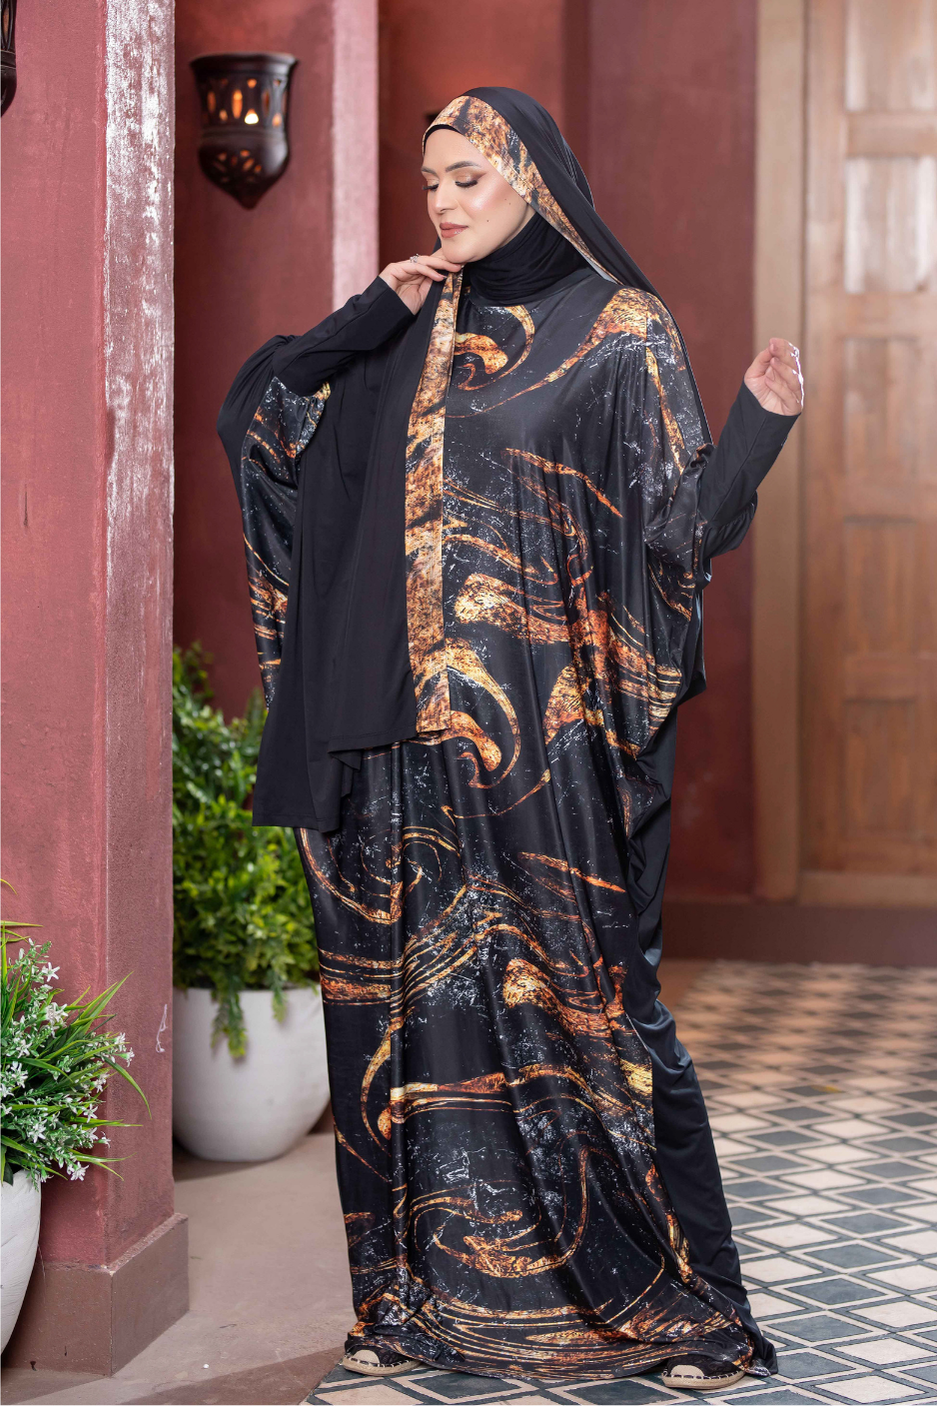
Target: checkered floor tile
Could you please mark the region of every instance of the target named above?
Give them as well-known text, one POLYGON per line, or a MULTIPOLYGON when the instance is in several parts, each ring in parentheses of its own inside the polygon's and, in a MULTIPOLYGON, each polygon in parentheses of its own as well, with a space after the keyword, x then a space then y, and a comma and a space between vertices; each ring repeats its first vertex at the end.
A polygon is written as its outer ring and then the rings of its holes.
MULTIPOLYGON (((840 1404, 937 1403, 937 969, 715 963, 691 988, 682 1003, 678 1028, 696 1063, 705 1090, 745 1275, 756 1316, 779 1350, 780 1375, 763 1382, 748 1378, 728 1392, 697 1397, 713 1406, 831 1402, 840 1404)), ((307 1399, 332 1406, 401 1406, 416 1402, 510 1403, 514 1406, 686 1402, 689 1394, 667 1390, 655 1376, 557 1386, 425 1370, 390 1380, 374 1381, 336 1368, 307 1399)))

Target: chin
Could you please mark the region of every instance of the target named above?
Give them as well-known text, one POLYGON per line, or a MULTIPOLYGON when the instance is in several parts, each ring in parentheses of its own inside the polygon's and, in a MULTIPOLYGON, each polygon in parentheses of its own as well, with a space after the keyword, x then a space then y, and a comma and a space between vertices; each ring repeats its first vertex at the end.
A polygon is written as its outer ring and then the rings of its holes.
POLYGON ((480 257, 477 247, 477 241, 464 233, 451 238, 443 238, 440 234, 440 252, 459 262, 469 262, 480 257))

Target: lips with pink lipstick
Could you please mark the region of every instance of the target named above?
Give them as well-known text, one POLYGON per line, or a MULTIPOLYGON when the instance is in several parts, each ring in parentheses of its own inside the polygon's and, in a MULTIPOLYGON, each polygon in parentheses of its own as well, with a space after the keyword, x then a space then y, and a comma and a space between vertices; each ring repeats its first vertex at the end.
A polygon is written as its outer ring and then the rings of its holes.
POLYGON ((444 239, 454 237, 466 229, 468 227, 450 223, 442 223, 439 227, 439 231, 440 237, 444 239))

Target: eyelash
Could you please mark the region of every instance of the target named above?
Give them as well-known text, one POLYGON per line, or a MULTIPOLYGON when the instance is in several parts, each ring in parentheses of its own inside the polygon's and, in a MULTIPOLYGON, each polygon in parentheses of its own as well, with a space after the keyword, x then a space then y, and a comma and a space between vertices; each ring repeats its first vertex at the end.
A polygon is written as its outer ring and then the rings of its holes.
MULTIPOLYGON (((465 182, 455 182, 456 186, 460 188, 469 188, 479 183, 477 179, 473 179, 465 182)), ((434 185, 424 185, 421 189, 425 192, 435 191, 439 186, 434 185)))

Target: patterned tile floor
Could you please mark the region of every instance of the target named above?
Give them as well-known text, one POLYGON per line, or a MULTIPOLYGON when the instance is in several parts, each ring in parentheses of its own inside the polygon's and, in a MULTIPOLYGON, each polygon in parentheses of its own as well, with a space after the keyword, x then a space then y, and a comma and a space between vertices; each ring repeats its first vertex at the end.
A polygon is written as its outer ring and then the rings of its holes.
POLYGON ((723 1394, 667 1391, 656 1376, 549 1386, 516 1379, 490 1379, 428 1370, 375 1383, 336 1367, 307 1400, 337 1406, 402 1406, 413 1402, 511 1403, 517 1406, 685 1401, 786 1406, 790 1403, 937 1403, 937 970, 732 963, 710 965, 681 1001, 678 1029, 694 1057, 705 1089, 747 1284, 757 1316, 778 1348, 781 1374, 764 1382, 749 1378, 723 1394))

